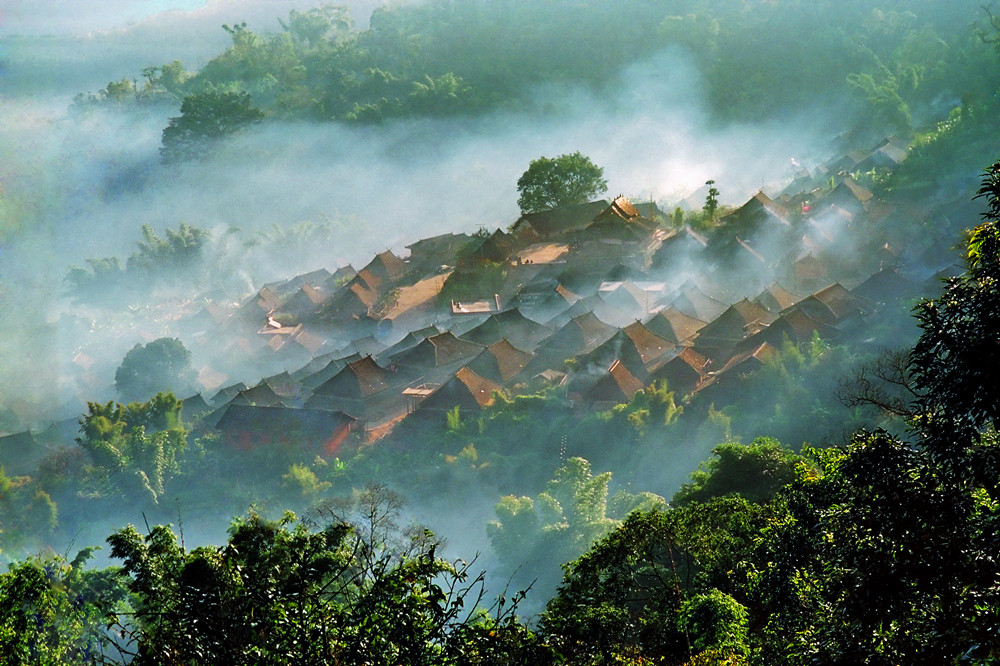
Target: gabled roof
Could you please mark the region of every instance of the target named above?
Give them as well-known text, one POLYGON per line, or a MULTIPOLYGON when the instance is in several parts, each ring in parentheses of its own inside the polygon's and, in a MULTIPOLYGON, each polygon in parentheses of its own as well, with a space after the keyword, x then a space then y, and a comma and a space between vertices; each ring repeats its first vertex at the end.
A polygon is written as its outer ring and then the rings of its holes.
POLYGON ((688 226, 685 226, 679 230, 674 231, 661 241, 652 258, 652 266, 657 267, 662 267, 667 265, 672 261, 694 258, 708 247, 708 239, 688 226))
POLYGON ((826 200, 841 206, 849 206, 853 203, 866 206, 871 202, 874 197, 872 192, 849 177, 845 176, 838 185, 827 195, 826 200))
POLYGON ((279 293, 286 294, 294 292, 306 285, 320 285, 324 284, 331 278, 331 274, 324 268, 320 268, 311 272, 299 275, 278 285, 276 289, 279 293))
POLYGON ((268 406, 273 406, 282 404, 283 397, 274 392, 272 388, 264 381, 257 385, 239 392, 230 402, 230 404, 243 405, 268 406))
POLYGON ((395 282, 401 278, 406 274, 408 267, 405 262, 390 251, 386 250, 376 255, 361 271, 368 271, 375 275, 383 281, 390 282, 395 282))
POLYGON ((630 222, 641 217, 640 213, 631 203, 628 199, 623 196, 619 195, 603 210, 593 218, 594 223, 607 219, 616 219, 626 222, 630 222))
POLYGON ((591 313, 601 320, 615 326, 634 320, 639 313, 635 311, 628 311, 614 306, 603 299, 597 294, 593 294, 577 301, 571 306, 545 323, 548 327, 558 329, 565 325, 573 318, 585 314, 591 313))
POLYGON ((634 345, 644 364, 649 364, 661 357, 675 347, 675 345, 654 333, 645 325, 637 321, 622 329, 634 345))
POLYGON ((492 404, 494 391, 498 391, 502 388, 496 383, 478 375, 467 367, 463 367, 417 406, 417 413, 424 414, 447 411, 457 407, 461 410, 479 410, 492 404))
POLYGON ((673 307, 668 307, 661 310, 646 322, 646 327, 656 335, 675 344, 680 344, 691 340, 707 322, 690 316, 673 307))
POLYGON ((383 359, 389 358, 401 352, 414 347, 428 337, 441 333, 442 331, 435 326, 431 325, 408 333, 402 338, 380 353, 379 357, 383 359))
POLYGON ((447 233, 423 239, 406 246, 410 251, 410 262, 422 262, 427 263, 450 264, 454 262, 456 252, 472 238, 468 234, 462 233, 447 233))
POLYGON ((314 396, 323 396, 340 397, 352 399, 364 399, 388 389, 396 383, 393 373, 378 365, 371 356, 366 356, 358 360, 349 363, 331 378, 319 386, 314 391, 314 396))
POLYGON ((304 326, 300 326, 298 331, 291 337, 295 342, 308 351, 310 355, 314 355, 322 349, 327 342, 327 339, 308 330, 304 326))
POLYGON ((539 344, 539 353, 546 352, 558 352, 566 358, 591 351, 616 333, 616 328, 602 321, 590 311, 573 318, 557 331, 539 344))
POLYGON ((237 383, 218 390, 209 402, 214 408, 232 400, 239 392, 248 388, 244 383, 240 382, 237 383))
POLYGON ((671 305, 678 310, 691 317, 704 321, 711 321, 726 309, 725 304, 708 296, 696 285, 691 284, 686 287, 672 300, 671 305))
POLYGON ((355 277, 359 273, 352 265, 348 264, 335 270, 333 274, 323 283, 320 286, 331 293, 345 282, 355 277))
POLYGON ((871 276, 851 291, 855 294, 870 301, 884 303, 893 302, 901 299, 912 298, 919 294, 921 290, 918 284, 903 277, 893 268, 884 268, 871 276))
POLYGON ((649 237, 653 232, 653 227, 644 219, 636 208, 623 196, 618 196, 610 205, 595 216, 590 224, 578 234, 582 238, 598 238, 617 239, 625 242, 640 241, 649 237))
POLYGON ((528 363, 533 358, 531 354, 515 347, 508 340, 504 339, 490 345, 479 354, 471 361, 466 366, 480 376, 500 384, 504 384, 518 374, 528 363))
POLYGON ((669 390, 674 390, 685 394, 692 389, 703 379, 710 360, 688 347, 682 348, 679 354, 668 361, 657 365, 650 374, 652 379, 656 381, 665 380, 669 390))
POLYGON ((610 205, 605 199, 591 202, 561 207, 540 212, 523 214, 512 226, 512 231, 516 234, 529 229, 542 238, 553 237, 567 232, 584 228, 601 212, 610 205))
POLYGON ((586 395, 585 400, 590 403, 599 402, 609 402, 622 403, 630 401, 634 394, 643 389, 643 385, 621 362, 616 360, 586 395))
POLYGON ((517 308, 492 315, 482 323, 460 336, 463 339, 483 345, 490 345, 504 339, 508 340, 516 347, 530 351, 536 347, 538 343, 554 331, 524 316, 517 308))
POLYGON ((598 293, 602 299, 611 305, 627 312, 648 312, 649 308, 661 297, 665 289, 665 283, 651 283, 637 284, 631 280, 616 282, 604 282, 599 288, 598 293))
POLYGON ((343 369, 347 364, 356 359, 332 358, 333 354, 321 358, 327 358, 326 362, 318 369, 314 369, 303 376, 301 379, 303 387, 311 390, 323 384, 343 369))
POLYGON ((606 341, 596 347, 592 352, 576 357, 583 367, 597 365, 607 367, 619 360, 633 376, 644 380, 648 375, 648 368, 676 347, 655 335, 639 322, 634 323, 618 331, 606 341))
POLYGON ((182 400, 182 417, 186 422, 190 422, 194 418, 211 410, 211 407, 199 392, 195 394, 187 397, 182 400))
POLYGON ((503 262, 507 260, 512 252, 514 237, 498 228, 489 236, 480 240, 477 246, 468 251, 462 251, 466 261, 486 261, 503 262))
POLYGON ((393 364, 410 368, 431 368, 445 366, 471 358, 483 349, 481 345, 463 340, 454 336, 450 331, 428 337, 414 347, 389 357, 393 364))
POLYGON ((731 372, 742 374, 755 370, 769 358, 777 352, 776 348, 765 342, 754 348, 740 353, 734 356, 719 370, 712 374, 719 376, 731 372))
MULTIPOLYGON (((379 298, 378 291, 369 287, 362 273, 351 280, 346 289, 338 294, 327 306, 327 310, 332 316, 337 317, 349 316, 364 313, 378 302, 379 298)), ((374 283, 379 284, 378 280, 373 280, 374 283)))
POLYGON ((869 311, 872 305, 869 301, 853 294, 839 283, 835 283, 801 300, 789 309, 799 309, 803 311, 809 316, 829 325, 835 325, 847 318, 864 314, 869 311))
POLYGON ((299 382, 293 378, 289 372, 286 371, 263 379, 261 383, 270 387, 277 395, 284 396, 295 396, 299 394, 300 388, 299 382))
POLYGON ((369 355, 375 356, 386 350, 386 346, 373 335, 368 335, 363 337, 357 338, 351 341, 342 351, 347 352, 355 352, 363 356, 369 355))
POLYGON ((230 404, 215 425, 216 429, 223 432, 240 433, 250 433, 256 436, 280 441, 287 440, 293 444, 293 438, 300 438, 308 445, 330 447, 330 438, 352 426, 358 420, 342 411, 271 406, 258 406, 230 404))
POLYGON ((801 298, 785 289, 776 282, 766 288, 754 298, 754 302, 772 312, 779 312, 791 306, 801 298))
POLYGON ((785 206, 767 196, 761 190, 739 208, 720 217, 720 222, 722 226, 736 227, 738 232, 746 228, 752 229, 765 222, 775 222, 782 226, 789 226, 789 211, 785 206))
POLYGON ((814 334, 818 334, 821 339, 834 339, 840 335, 840 331, 832 327, 810 317, 801 310, 792 308, 779 315, 777 319, 761 331, 745 339, 736 347, 736 351, 740 352, 756 348, 766 341, 778 349, 786 339, 795 343, 807 342, 813 339, 814 334))
POLYGON ((257 306, 264 312, 270 312, 280 306, 280 297, 276 291, 270 287, 264 287, 257 293, 256 302, 257 306))
POLYGON ((731 306, 717 318, 710 322, 699 331, 695 346, 707 350, 716 351, 733 347, 744 338, 755 333, 776 318, 763 307, 744 298, 731 306))

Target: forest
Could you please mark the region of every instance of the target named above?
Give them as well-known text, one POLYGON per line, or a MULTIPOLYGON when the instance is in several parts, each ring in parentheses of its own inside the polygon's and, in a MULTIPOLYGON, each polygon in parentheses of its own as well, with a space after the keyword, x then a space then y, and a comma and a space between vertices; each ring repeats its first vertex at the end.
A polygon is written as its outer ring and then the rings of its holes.
MULTIPOLYGON (((12 86, 0 140, 0 295, 7 332, 0 361, 0 660, 13 664, 985 664, 1000 661, 1000 569, 996 566, 1000 444, 996 442, 1000 261, 1000 9, 975 3, 628 0, 535 2, 458 0, 348 6, 300 2, 262 27, 235 15, 208 13, 218 36, 192 60, 159 13, 128 27, 85 35, 9 34, 0 65, 12 86), (164 28, 154 57, 128 40, 164 28), (100 51, 122 48, 120 64, 100 51)), ((197 9, 179 24, 195 30, 197 9)))

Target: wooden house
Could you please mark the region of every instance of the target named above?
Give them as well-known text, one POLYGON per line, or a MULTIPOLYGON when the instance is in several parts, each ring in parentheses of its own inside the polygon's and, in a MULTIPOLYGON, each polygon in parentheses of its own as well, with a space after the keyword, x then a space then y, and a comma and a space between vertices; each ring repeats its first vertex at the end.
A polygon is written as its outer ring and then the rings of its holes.
POLYGON ((776 282, 767 287, 754 298, 753 302, 769 311, 773 313, 778 313, 788 308, 801 299, 801 297, 785 289, 776 282))
POLYGON ((470 235, 463 233, 447 233, 423 239, 406 246, 410 253, 408 260, 411 269, 419 274, 423 274, 440 270, 442 266, 454 266, 458 252, 472 239, 470 235))
POLYGON ((688 347, 683 347, 676 356, 670 357, 666 360, 654 365, 650 370, 648 381, 652 383, 665 382, 670 390, 675 391, 678 396, 685 395, 694 390, 704 377, 710 364, 710 360, 688 347))
POLYGON ((586 203, 571 205, 533 213, 523 214, 511 227, 510 231, 519 241, 528 242, 535 242, 558 239, 571 232, 581 230, 593 221, 594 217, 606 209, 610 205, 605 199, 586 203))
POLYGON ((578 300, 569 307, 545 323, 549 328, 556 329, 563 327, 574 318, 584 314, 591 313, 602 321, 614 326, 620 326, 625 325, 641 316, 641 311, 627 311, 614 306, 603 299, 598 294, 594 294, 578 300))
POLYGON ((403 278, 409 272, 409 267, 405 262, 390 251, 386 250, 378 254, 363 268, 361 272, 367 271, 377 277, 381 282, 385 283, 394 284, 403 278))
POLYGON ((689 282, 683 286, 679 293, 671 300, 670 305, 677 310, 692 318, 707 322, 713 320, 727 308, 725 304, 709 296, 696 284, 689 282))
POLYGON ((650 269, 655 271, 678 270, 689 265, 697 265, 701 263, 705 251, 708 246, 708 238, 687 226, 671 233, 663 239, 651 257, 650 264, 650 269))
POLYGON ((553 333, 552 329, 524 316, 519 309, 513 308, 493 315, 477 326, 459 336, 465 340, 486 346, 491 345, 505 339, 509 341, 513 346, 531 352, 544 339, 553 333))
POLYGON ((920 285, 901 276, 895 268, 885 268, 873 274, 858 286, 851 290, 854 294, 870 302, 886 304, 914 298, 920 295, 922 291, 920 285))
POLYGON ((705 326, 707 322, 688 315, 673 307, 668 307, 660 310, 645 322, 645 326, 653 333, 659 337, 675 345, 689 345, 700 329, 705 326))
POLYGON ((839 283, 835 283, 814 293, 800 301, 786 311, 799 310, 809 317, 829 326, 840 327, 850 320, 859 318, 871 311, 873 305, 870 301, 854 294, 839 283))
POLYGON ((423 420, 430 419, 444 420, 444 415, 457 407, 460 414, 476 413, 493 403, 495 392, 501 390, 499 384, 477 374, 467 367, 462 367, 449 379, 418 404, 410 418, 423 420))
POLYGON ((608 367, 615 361, 621 361, 633 376, 644 381, 649 377, 648 369, 675 348, 673 344, 656 335, 640 322, 635 322, 617 331, 613 336, 589 353, 577 358, 580 364, 608 367))
POLYGON ((738 353, 728 360, 723 367, 708 374, 696 388, 695 393, 704 403, 713 402, 724 402, 732 399, 733 393, 738 387, 741 380, 759 369, 778 352, 771 344, 765 342, 754 348, 738 353))
POLYGON ((824 203, 835 205, 853 215, 857 215, 863 213, 873 201, 874 197, 872 192, 849 177, 844 176, 835 188, 824 197, 824 203))
POLYGON ((774 315, 761 306, 745 298, 727 308, 724 312, 700 329, 694 344, 696 350, 707 357, 717 360, 725 356, 735 348, 739 342, 761 330, 774 319, 774 315))
POLYGON ((505 338, 488 346, 465 366, 480 376, 501 385, 505 385, 517 378, 532 358, 532 354, 517 348, 505 338))
POLYGON ((616 405, 629 402, 633 396, 644 388, 643 383, 632 374, 621 361, 615 361, 583 397, 583 403, 596 410, 603 411, 610 409, 616 405))
POLYGON ((618 329, 600 320, 593 312, 586 312, 571 319, 557 331, 541 342, 536 350, 536 357, 552 357, 561 360, 574 357, 592 351, 615 334, 618 329))
POLYGON ((336 455, 352 430, 357 427, 357 419, 341 411, 318 409, 305 409, 274 406, 259 406, 230 404, 214 426, 219 431, 223 445, 242 450, 248 450, 276 446, 287 447, 292 446, 303 447, 325 457, 336 455))
POLYGON ((712 240, 716 241, 719 235, 730 236, 737 235, 744 239, 753 241, 761 235, 771 236, 776 232, 786 232, 791 229, 790 211, 783 205, 767 196, 763 191, 759 191, 739 208, 720 217, 718 229, 712 234, 712 240))
POLYGON ((456 337, 449 331, 428 337, 413 347, 389 357, 388 362, 393 366, 410 375, 420 375, 437 371, 469 361, 483 350, 483 346, 456 337))
POLYGON ((313 394, 306 404, 308 408, 342 410, 357 417, 367 419, 373 412, 377 397, 402 384, 402 379, 398 374, 381 366, 369 355, 363 358, 349 363, 328 380, 314 389, 313 394))

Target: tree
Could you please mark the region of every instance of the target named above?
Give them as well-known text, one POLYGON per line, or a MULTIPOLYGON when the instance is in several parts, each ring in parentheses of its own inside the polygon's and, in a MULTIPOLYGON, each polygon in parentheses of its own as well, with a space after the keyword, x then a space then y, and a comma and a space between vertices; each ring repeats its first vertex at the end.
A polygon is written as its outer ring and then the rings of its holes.
POLYGON ((732 598, 742 587, 730 583, 746 576, 745 556, 774 511, 771 507, 751 504, 740 497, 728 496, 681 508, 634 511, 616 528, 577 559, 564 566, 565 577, 556 595, 548 602, 541 624, 545 636, 568 663, 619 663, 615 656, 636 653, 654 663, 679 663, 697 649, 735 649, 742 652, 742 634, 729 644, 722 635, 745 622, 740 602, 732 598), (710 612, 713 600, 719 600, 717 612, 710 612))
POLYGON ((714 187, 715 181, 713 180, 709 180, 705 183, 709 188, 703 210, 708 221, 710 222, 714 221, 719 205, 718 196, 720 193, 718 189, 714 187))
POLYGON ((345 522, 331 512, 320 526, 300 521, 291 513, 271 521, 254 512, 232 522, 227 544, 186 550, 168 525, 155 526, 144 536, 130 526, 108 537, 112 556, 121 560, 134 611, 111 624, 124 638, 121 648, 136 666, 148 664, 306 664, 320 666, 339 664, 413 664, 546 663, 545 650, 514 617, 521 593, 483 610, 483 576, 470 575, 471 563, 444 560, 437 555, 438 541, 424 529, 402 533, 394 527, 398 509, 396 497, 368 488, 351 504, 358 522, 345 522))
POLYGON ((70 562, 61 556, 35 557, 11 564, 8 572, 0 575, 0 655, 6 664, 33 664, 41 666, 88 665, 123 662, 118 655, 113 655, 106 628, 123 608, 126 591, 117 569, 89 570, 83 567, 96 548, 85 548, 70 562))
POLYGON ((155 503, 163 493, 165 482, 179 470, 178 458, 186 446, 186 432, 181 421, 182 402, 169 393, 159 393, 148 402, 123 405, 109 401, 105 404, 91 402, 88 406, 88 414, 81 419, 81 437, 77 440, 89 456, 100 476, 110 481, 120 489, 138 496, 145 495, 155 503))
POLYGON ((25 546, 37 547, 39 540, 50 535, 57 525, 57 508, 49 494, 42 489, 41 485, 30 477, 8 477, 0 466, 0 554, 9 556, 25 546))
POLYGON ((1000 344, 995 333, 1000 329, 1000 161, 986 170, 977 196, 986 199, 988 209, 984 214, 984 221, 971 232, 968 245, 966 274, 946 280, 941 298, 922 301, 916 308, 916 317, 922 333, 911 355, 911 376, 919 397, 917 401, 917 420, 927 438, 926 446, 937 455, 962 458, 984 428, 997 427, 1000 411, 996 397, 1000 388, 1000 344))
MULTIPOLYGON (((557 570, 557 565, 578 556, 620 522, 608 515, 610 472, 593 475, 589 461, 583 458, 574 457, 567 460, 554 473, 545 490, 535 498, 506 496, 494 507, 497 519, 487 524, 487 533, 492 547, 503 562, 513 568, 528 563, 532 576, 540 580, 542 589, 549 583, 548 573, 557 570)), ((661 505, 664 498, 648 493, 633 494, 621 491, 612 498, 612 512, 616 515, 626 514, 635 508, 661 505)))
POLYGON ((607 182, 603 179, 604 169, 597 166, 587 157, 578 152, 566 154, 553 158, 541 157, 531 162, 528 168, 517 181, 517 188, 520 194, 518 204, 523 213, 530 213, 585 202, 607 190, 607 182))
POLYGON ((994 583, 1000 573, 994 554, 1000 546, 996 505, 985 493, 971 492, 931 456, 883 432, 860 433, 846 450, 829 449, 816 453, 823 475, 803 476, 786 490, 782 499, 789 514, 762 532, 759 545, 746 557, 755 572, 750 585, 760 612, 761 663, 778 664, 827 663, 993 663, 1000 653, 997 629, 1000 624, 1000 596, 994 583))
POLYGON ((164 162, 171 162, 206 157, 219 141, 263 119, 264 113, 253 106, 250 95, 244 92, 206 92, 185 97, 181 105, 181 115, 170 119, 162 134, 161 156, 164 162))
POLYGON ((772 499, 779 489, 796 479, 798 466, 807 464, 807 460, 788 449, 775 439, 767 437, 759 437, 748 445, 733 443, 722 444, 713 449, 713 458, 703 463, 691 476, 692 481, 682 486, 672 498, 675 505, 685 505, 695 502, 704 502, 714 497, 729 494, 738 494, 751 502, 763 502, 772 499))
POLYGON ((195 374, 191 364, 191 354, 178 338, 159 338, 144 345, 136 344, 125 356, 115 375, 115 385, 120 396, 129 401, 147 399, 158 392, 171 391, 179 392, 191 389, 195 378, 195 374))

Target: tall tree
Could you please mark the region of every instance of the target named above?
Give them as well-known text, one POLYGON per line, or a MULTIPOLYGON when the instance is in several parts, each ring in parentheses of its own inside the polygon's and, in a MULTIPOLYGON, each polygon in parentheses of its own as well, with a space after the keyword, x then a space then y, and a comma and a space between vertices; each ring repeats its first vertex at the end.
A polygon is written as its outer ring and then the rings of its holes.
POLYGON ((517 188, 520 194, 518 204, 523 214, 585 202, 607 190, 607 183, 603 178, 604 170, 578 151, 571 154, 566 154, 553 158, 541 157, 530 162, 529 167, 517 181, 517 188))

